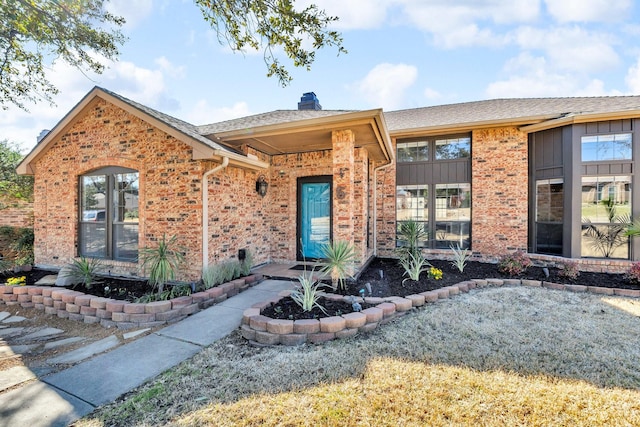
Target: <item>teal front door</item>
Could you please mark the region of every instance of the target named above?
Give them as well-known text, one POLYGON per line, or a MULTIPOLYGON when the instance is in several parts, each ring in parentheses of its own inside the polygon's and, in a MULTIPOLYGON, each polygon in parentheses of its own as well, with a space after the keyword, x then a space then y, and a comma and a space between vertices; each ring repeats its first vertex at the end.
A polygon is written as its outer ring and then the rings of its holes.
POLYGON ((297 226, 298 232, 298 260, 322 258, 322 246, 330 240, 331 232, 331 192, 332 182, 330 176, 323 176, 319 177, 314 177, 300 178, 298 181, 298 222, 297 226))

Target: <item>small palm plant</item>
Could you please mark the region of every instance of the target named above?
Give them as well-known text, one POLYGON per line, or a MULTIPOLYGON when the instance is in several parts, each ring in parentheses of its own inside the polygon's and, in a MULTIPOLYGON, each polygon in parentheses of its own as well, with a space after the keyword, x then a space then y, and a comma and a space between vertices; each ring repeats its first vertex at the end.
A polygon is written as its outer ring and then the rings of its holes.
POLYGON ((352 277, 352 273, 353 263, 355 259, 355 251, 353 245, 346 241, 336 241, 326 243, 322 248, 322 255, 324 259, 324 264, 320 271, 329 274, 332 280, 332 287, 334 291, 338 289, 346 290, 345 279, 352 277))
POLYGON ((82 284, 86 289, 90 289, 96 282, 97 284, 96 278, 103 265, 101 260, 96 258, 88 258, 81 256, 80 258, 72 260, 68 266, 68 270, 64 273, 65 277, 69 277, 73 279, 75 283, 82 284))
POLYGON ((141 258, 143 262, 143 267, 149 267, 149 283, 155 288, 157 288, 159 295, 163 292, 165 284, 175 278, 175 273, 184 260, 184 255, 176 246, 177 237, 174 235, 168 241, 165 234, 159 242, 157 247, 153 248, 146 247, 141 250, 141 258))
POLYGON ((415 255, 420 252, 419 243, 421 241, 428 240, 428 232, 424 230, 424 225, 417 221, 410 219, 410 220, 400 222, 399 235, 401 241, 406 245, 397 249, 401 258, 405 257, 408 252, 415 255))

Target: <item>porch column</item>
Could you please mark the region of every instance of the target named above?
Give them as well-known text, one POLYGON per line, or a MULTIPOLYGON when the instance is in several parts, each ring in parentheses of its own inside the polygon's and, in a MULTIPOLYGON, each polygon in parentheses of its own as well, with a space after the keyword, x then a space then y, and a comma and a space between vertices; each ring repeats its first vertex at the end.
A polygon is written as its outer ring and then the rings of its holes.
MULTIPOLYGON (((337 241, 342 239, 354 245, 354 179, 355 175, 354 154, 355 133, 350 130, 332 131, 333 159, 333 232, 332 240, 337 241)), ((361 253, 356 253, 358 260, 361 260, 361 253)))

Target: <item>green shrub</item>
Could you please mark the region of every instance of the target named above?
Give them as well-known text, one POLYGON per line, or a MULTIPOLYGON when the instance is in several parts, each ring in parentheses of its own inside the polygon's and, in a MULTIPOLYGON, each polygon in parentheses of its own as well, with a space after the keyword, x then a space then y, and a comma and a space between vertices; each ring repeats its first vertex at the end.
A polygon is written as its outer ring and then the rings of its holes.
POLYGON ((629 269, 625 274, 625 278, 631 282, 634 283, 640 283, 640 262, 634 262, 629 269))
POLYGON ((510 276, 516 276, 522 274, 526 269, 532 265, 532 263, 530 259, 525 252, 519 250, 510 254, 503 256, 500 260, 498 266, 499 271, 510 276))
POLYGON ((190 284, 179 284, 175 285, 171 285, 161 293, 155 293, 147 294, 134 300, 138 303, 146 303, 158 301, 163 301, 168 300, 182 296, 188 296, 192 294, 192 290, 190 284))
POLYGON ((563 277, 574 280, 581 274, 578 268, 578 263, 575 261, 565 261, 560 263, 560 269, 558 273, 561 277, 563 277))
POLYGON ((220 264, 210 264, 203 269, 202 275, 202 279, 205 289, 209 289, 215 287, 223 282, 223 272, 220 264))

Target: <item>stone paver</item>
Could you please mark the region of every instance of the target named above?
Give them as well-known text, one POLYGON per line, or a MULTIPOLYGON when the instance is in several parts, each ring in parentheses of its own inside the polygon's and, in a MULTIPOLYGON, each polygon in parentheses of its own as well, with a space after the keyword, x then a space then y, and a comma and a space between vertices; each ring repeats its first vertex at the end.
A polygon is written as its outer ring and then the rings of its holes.
POLYGON ((86 338, 80 337, 69 337, 71 338, 66 338, 51 342, 45 343, 44 348, 46 350, 58 348, 67 345, 84 340, 86 338))
POLYGON ((120 343, 119 339, 114 335, 108 337, 78 349, 47 360, 47 363, 52 364, 66 364, 79 362, 97 354, 113 348, 120 343))
POLYGON ((23 321, 26 320, 25 317, 19 316, 13 316, 9 317, 4 320, 3 319, 3 323, 18 323, 23 321))
POLYGON ((7 337, 19 334, 26 328, 22 327, 11 327, 13 328, 0 329, 0 337, 7 337))
POLYGON ((11 316, 11 314, 7 312, 0 312, 0 321, 2 321, 7 318, 11 316))
POLYGON ((39 347, 39 344, 28 344, 24 345, 13 345, 12 347, 13 351, 17 354, 26 354, 39 347))
POLYGON ((147 328, 139 330, 129 332, 123 334, 123 338, 126 340, 133 338, 151 330, 151 328, 147 328))
POLYGON ((45 328, 21 337, 20 336, 20 341, 25 341, 34 340, 42 338, 45 338, 64 333, 64 330, 56 328, 45 328))

